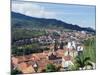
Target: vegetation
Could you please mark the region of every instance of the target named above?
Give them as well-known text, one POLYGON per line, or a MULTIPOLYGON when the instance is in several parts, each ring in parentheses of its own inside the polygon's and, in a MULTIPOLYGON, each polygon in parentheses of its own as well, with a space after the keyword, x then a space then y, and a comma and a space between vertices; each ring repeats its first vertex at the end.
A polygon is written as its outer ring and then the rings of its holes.
POLYGON ((57 71, 56 66, 52 64, 47 64, 46 68, 46 72, 53 72, 57 71))
POLYGON ((69 24, 59 20, 53 19, 47 19, 39 18, 31 17, 21 14, 13 12, 12 13, 11 17, 12 15, 12 27, 25 28, 35 28, 33 27, 38 28, 52 28, 50 29, 54 28, 58 29, 59 27, 60 29, 64 28, 72 30, 76 30, 81 31, 82 30, 91 32, 95 32, 96 31, 91 28, 84 28, 80 27, 77 25, 69 24))
POLYGON ((84 55, 91 58, 91 61, 95 63, 96 61, 96 41, 95 37, 91 38, 90 38, 84 41, 84 46, 85 44, 84 48, 84 52, 83 50, 84 55))
POLYGON ((12 28, 12 42, 17 40, 30 38, 34 37, 38 37, 42 35, 45 35, 47 33, 43 30, 36 30, 29 28, 30 29, 18 28, 12 28))
MULTIPOLYGON (((60 43, 58 39, 60 38, 60 33, 55 31, 56 32, 50 32, 50 33, 45 30, 46 28, 49 29, 49 30, 54 28, 55 29, 63 30, 62 32, 66 30, 67 33, 67 31, 71 31, 71 32, 75 30, 79 31, 83 30, 84 31, 95 32, 95 30, 88 28, 82 28, 76 25, 68 24, 58 20, 54 19, 50 19, 36 18, 27 16, 17 13, 12 12, 12 27, 11 32, 12 30, 11 34, 12 39, 10 40, 12 40, 11 45, 12 43, 11 51, 13 56, 14 55, 19 56, 32 54, 35 53, 43 53, 41 52, 50 50, 51 47, 50 43, 46 43, 49 42, 47 38, 46 41, 47 41, 45 44, 45 40, 41 41, 39 37, 42 36, 50 35, 53 39, 54 42, 54 38, 55 40, 56 38, 55 43, 54 43, 50 40, 54 46, 54 51, 58 50, 58 46, 60 46, 60 49, 63 49, 64 45, 68 44, 67 43, 63 41, 60 43), (30 40, 31 38, 32 40, 32 41, 30 40), (34 40, 35 39, 37 40, 34 40)), ((69 66, 69 70, 76 70, 82 68, 80 69, 84 69, 85 66, 87 68, 88 65, 92 67, 93 67, 92 63, 90 62, 96 62, 96 45, 95 41, 96 43, 95 37, 87 39, 83 42, 84 46, 83 54, 79 55, 81 56, 76 56, 75 60, 74 58, 75 64, 75 66, 69 66)), ((51 64, 47 64, 46 68, 41 71, 44 72, 53 72, 60 71, 60 68, 62 67, 56 67, 55 65, 51 64)), ((21 72, 17 70, 12 70, 11 74, 21 74, 21 72)), ((35 72, 38 72, 38 69, 39 67, 37 63, 37 67, 34 67, 35 72)))
POLYGON ((47 64, 46 68, 41 71, 42 72, 55 72, 60 71, 61 67, 61 66, 56 67, 55 65, 51 64, 47 64))
POLYGON ((55 40, 54 49, 55 51, 58 50, 58 42, 59 41, 55 40))
POLYGON ((44 51, 49 50, 49 48, 45 47, 43 48, 39 47, 35 47, 33 46, 32 48, 32 45, 27 46, 26 44, 25 46, 19 47, 13 47, 12 50, 12 54, 15 55, 19 56, 24 55, 28 55, 34 53, 40 53, 44 51))
POLYGON ((82 69, 83 71, 84 67, 86 70, 88 65, 89 66, 93 67, 93 65, 90 60, 92 59, 89 57, 84 56, 84 54, 83 54, 79 56, 78 55, 75 59, 77 60, 75 62, 77 70, 78 69, 82 69))
POLYGON ((60 49, 63 49, 64 44, 65 43, 61 42, 60 47, 60 49))
POLYGON ((15 70, 11 70, 11 75, 13 75, 22 74, 22 72, 16 69, 15 70))
POLYGON ((84 41, 84 48, 83 52, 79 57, 78 55, 75 59, 75 65, 76 63, 75 67, 76 65, 76 69, 80 69, 78 68, 84 69, 85 68, 86 70, 87 66, 91 66, 92 69, 93 65, 92 63, 94 62, 95 64, 96 60, 96 42, 95 37, 92 38, 90 38, 84 41))
MULTIPOLYGON (((51 28, 55 28, 59 29, 57 28, 63 29, 65 28, 69 30, 89 30, 86 28, 87 29, 83 28, 82 28, 76 25, 68 24, 58 20, 54 19, 48 19, 38 18, 26 16, 21 14, 12 12, 12 30, 11 28, 12 32, 11 34, 12 40, 11 38, 12 42, 12 54, 19 55, 27 54, 36 53, 43 52, 45 50, 49 50, 49 48, 45 47, 41 47, 49 44, 42 43, 44 44, 42 44, 40 43, 35 40, 31 41, 33 42, 29 41, 26 42, 25 39, 30 39, 35 37, 36 38, 42 35, 48 35, 48 33, 42 28, 46 28, 44 29, 49 28, 49 29, 51 28), (17 42, 15 41, 20 41, 20 40, 24 42, 15 43, 17 42)), ((53 38, 58 38, 60 35, 56 32, 52 34, 55 37, 53 38)), ((57 50, 58 48, 58 44, 60 44, 56 41, 55 43, 54 50, 57 50)), ((63 41, 60 45, 60 48, 63 49, 63 43, 64 45, 63 41)), ((92 54, 94 53, 93 58, 95 58, 95 52, 93 49, 92 54)), ((88 31, 95 31, 91 29, 91 30, 88 31)), ((85 46, 87 47, 87 49, 91 47, 89 47, 85 46)), ((89 52, 85 52, 87 53, 91 52, 90 50, 89 52)), ((92 57, 92 55, 89 56, 92 57)), ((95 61, 94 59, 93 61, 95 61)))

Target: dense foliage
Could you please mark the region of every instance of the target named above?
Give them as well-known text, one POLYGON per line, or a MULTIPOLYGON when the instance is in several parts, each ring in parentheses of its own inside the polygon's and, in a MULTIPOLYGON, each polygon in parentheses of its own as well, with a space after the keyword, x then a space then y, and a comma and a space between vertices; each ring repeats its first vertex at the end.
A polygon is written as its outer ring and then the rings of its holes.
POLYGON ((15 70, 11 70, 11 75, 13 75, 22 74, 22 72, 16 69, 15 70))
POLYGON ((56 66, 52 64, 47 64, 46 68, 46 72, 53 72, 57 71, 56 66))
POLYGON ((75 65, 76 63, 76 68, 79 69, 87 69, 87 66, 89 66, 93 67, 93 65, 90 60, 92 59, 90 57, 86 57, 83 53, 82 55, 76 57, 76 61, 75 65))
POLYGON ((96 38, 94 37, 92 38, 90 38, 84 41, 84 46, 85 44, 84 48, 84 52, 85 56, 92 58, 91 59, 91 61, 96 62, 96 38))
POLYGON ((12 48, 12 54, 15 55, 21 56, 22 55, 28 55, 34 53, 40 53, 44 51, 49 50, 50 49, 46 47, 42 48, 44 47, 40 47, 35 45, 23 45, 25 46, 21 46, 15 47, 17 46, 13 47, 12 48))
POLYGON ((43 30, 39 31, 41 30, 35 30, 33 29, 34 30, 30 29, 26 28, 28 29, 20 28, 12 28, 12 41, 23 39, 29 38, 36 37, 43 35, 45 35, 47 33, 43 30))

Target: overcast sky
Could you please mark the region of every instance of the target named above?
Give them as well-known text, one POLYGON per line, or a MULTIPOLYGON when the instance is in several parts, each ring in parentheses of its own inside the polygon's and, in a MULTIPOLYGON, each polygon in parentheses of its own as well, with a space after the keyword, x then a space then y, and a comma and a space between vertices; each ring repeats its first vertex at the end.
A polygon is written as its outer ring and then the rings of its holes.
POLYGON ((29 2, 16 1, 12 1, 12 11, 16 12, 30 16, 42 18, 52 18, 64 21, 64 22, 69 23, 80 25, 82 27, 91 27, 95 29, 95 6, 77 5, 60 4, 47 3, 43 3, 29 2))

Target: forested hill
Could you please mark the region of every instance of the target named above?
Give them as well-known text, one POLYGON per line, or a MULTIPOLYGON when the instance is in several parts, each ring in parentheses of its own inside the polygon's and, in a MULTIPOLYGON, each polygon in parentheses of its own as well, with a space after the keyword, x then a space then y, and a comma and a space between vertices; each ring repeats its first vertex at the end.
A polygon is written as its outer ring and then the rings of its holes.
POLYGON ((94 32, 96 31, 91 28, 84 28, 77 25, 69 24, 64 22, 60 20, 55 19, 51 19, 39 18, 27 16, 19 13, 11 12, 12 27, 12 28, 15 27, 24 28, 22 27, 27 28, 27 27, 30 28, 36 28, 34 27, 39 28, 43 27, 41 28, 45 27, 43 28, 55 27, 59 27, 68 29, 72 30, 83 31, 94 32))

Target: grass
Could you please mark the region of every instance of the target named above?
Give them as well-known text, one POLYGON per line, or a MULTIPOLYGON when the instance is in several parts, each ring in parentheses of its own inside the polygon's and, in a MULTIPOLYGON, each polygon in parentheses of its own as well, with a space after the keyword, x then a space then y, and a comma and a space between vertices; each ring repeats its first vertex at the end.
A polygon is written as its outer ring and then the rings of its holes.
POLYGON ((84 50, 84 54, 87 58, 87 56, 91 58, 91 61, 95 63, 96 61, 96 42, 95 38, 92 38, 87 40, 87 44, 85 44, 84 50))

